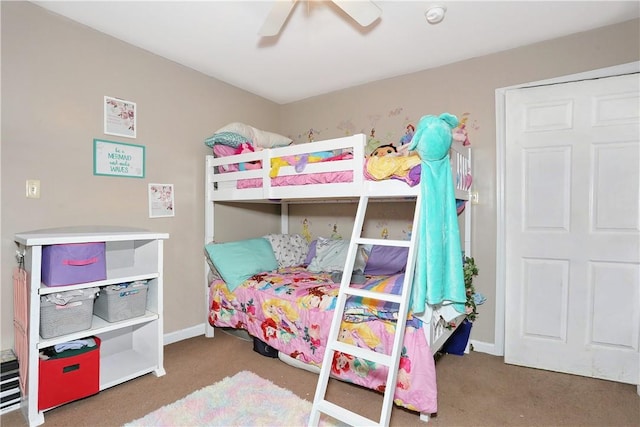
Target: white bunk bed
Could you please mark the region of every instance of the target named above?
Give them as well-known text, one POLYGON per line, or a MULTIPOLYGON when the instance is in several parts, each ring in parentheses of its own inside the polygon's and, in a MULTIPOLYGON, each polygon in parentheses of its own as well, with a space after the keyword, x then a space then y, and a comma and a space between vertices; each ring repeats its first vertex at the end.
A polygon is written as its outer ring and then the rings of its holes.
MULTIPOLYGON (((288 213, 290 204, 301 203, 355 201, 362 195, 367 195, 372 200, 410 200, 416 197, 420 189, 420 185, 412 186, 398 179, 389 179, 377 181, 364 178, 366 135, 359 134, 353 136, 265 150, 219 158, 210 155, 206 156, 205 245, 214 241, 214 207, 216 202, 242 202, 277 203, 281 205, 281 234, 289 233, 288 213), (354 154, 346 159, 306 164, 302 172, 297 172, 295 166, 287 165, 279 167, 276 179, 272 179, 273 172, 269 166, 288 156, 305 156, 328 151, 354 154), (337 173, 347 182, 277 185, 276 181, 308 174, 337 173), (246 164, 253 161, 254 168, 235 172, 219 172, 220 167, 224 168, 231 164, 246 164)), ((452 314, 452 308, 431 307, 429 315, 422 319, 428 326, 425 331, 426 340, 433 354, 437 352, 453 332, 450 322, 459 325, 465 316, 458 313, 452 314)), ((471 149, 453 140, 450 156, 456 200, 470 201, 471 171, 471 149)), ((471 210, 468 205, 464 210, 462 246, 466 255, 471 257, 471 210)), ((205 263, 205 296, 207 316, 205 336, 213 337, 213 326, 209 324, 211 278, 209 264, 205 263)), ((286 362, 318 373, 318 368, 298 361, 281 352, 280 358, 286 362)))

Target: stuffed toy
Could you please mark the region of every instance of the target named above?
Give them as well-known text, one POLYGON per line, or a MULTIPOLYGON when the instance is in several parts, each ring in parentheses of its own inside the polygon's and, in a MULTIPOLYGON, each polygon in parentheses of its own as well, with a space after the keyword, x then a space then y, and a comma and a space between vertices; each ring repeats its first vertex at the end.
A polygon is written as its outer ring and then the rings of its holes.
POLYGON ((397 149, 391 144, 385 144, 377 147, 371 154, 371 156, 380 157, 384 156, 397 154, 397 149))
POLYGON ((421 159, 421 195, 420 216, 418 224, 418 241, 416 267, 412 292, 412 309, 416 314, 425 313, 426 304, 451 304, 460 313, 465 313, 466 293, 462 264, 461 248, 455 196, 451 171, 449 153, 452 141, 452 131, 458 124, 457 117, 448 113, 444 113, 439 116, 428 115, 421 118, 408 149, 418 153, 421 159))

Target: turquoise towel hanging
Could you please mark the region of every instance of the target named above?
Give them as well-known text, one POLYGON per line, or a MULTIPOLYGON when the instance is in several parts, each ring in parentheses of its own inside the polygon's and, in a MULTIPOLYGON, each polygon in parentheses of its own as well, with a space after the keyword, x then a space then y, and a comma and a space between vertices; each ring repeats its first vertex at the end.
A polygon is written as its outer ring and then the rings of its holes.
POLYGON ((427 303, 432 305, 443 304, 453 304, 456 311, 464 313, 465 309, 466 295, 462 265, 462 257, 455 196, 451 171, 449 152, 452 141, 452 130, 459 122, 457 117, 448 113, 444 113, 439 116, 428 115, 421 118, 408 150, 414 150, 421 156, 421 190, 422 194, 420 216, 418 227, 418 242, 416 266, 412 291, 412 308, 415 314, 424 313, 427 303))

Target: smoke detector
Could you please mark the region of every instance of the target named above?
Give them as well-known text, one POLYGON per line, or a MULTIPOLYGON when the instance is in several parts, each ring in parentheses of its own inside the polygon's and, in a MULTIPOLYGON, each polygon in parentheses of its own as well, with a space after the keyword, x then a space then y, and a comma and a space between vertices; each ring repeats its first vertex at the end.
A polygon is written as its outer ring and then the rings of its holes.
POLYGON ((428 23, 433 24, 437 24, 443 21, 444 17, 445 17, 446 7, 438 5, 429 7, 425 13, 425 17, 428 23))

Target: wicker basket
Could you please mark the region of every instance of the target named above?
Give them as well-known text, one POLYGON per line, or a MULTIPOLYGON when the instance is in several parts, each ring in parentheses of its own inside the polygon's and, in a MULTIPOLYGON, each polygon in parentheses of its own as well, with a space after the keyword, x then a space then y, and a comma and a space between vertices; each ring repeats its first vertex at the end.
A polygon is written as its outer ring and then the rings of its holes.
POLYGON ((91 328, 92 322, 94 299, 100 288, 90 288, 71 291, 59 292, 41 296, 40 329, 40 335, 44 338, 51 338, 91 328))
POLYGON ((109 322, 116 322, 144 315, 146 310, 147 296, 148 285, 146 281, 137 281, 132 283, 107 286, 101 289, 94 305, 94 314, 109 322))

